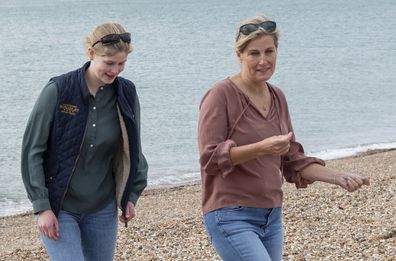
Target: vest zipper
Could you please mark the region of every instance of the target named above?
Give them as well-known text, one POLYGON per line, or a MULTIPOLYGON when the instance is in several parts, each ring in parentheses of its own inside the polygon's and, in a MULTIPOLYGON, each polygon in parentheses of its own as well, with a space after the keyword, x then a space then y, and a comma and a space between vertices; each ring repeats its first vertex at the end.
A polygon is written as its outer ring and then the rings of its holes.
POLYGON ((71 174, 68 179, 66 188, 63 195, 61 200, 60 203, 59 210, 60 210, 67 192, 70 182, 75 170, 77 162, 78 162, 79 157, 81 153, 82 146, 83 146, 86 133, 88 124, 88 117, 87 120, 84 131, 83 138, 80 145, 79 152, 74 164, 71 174))

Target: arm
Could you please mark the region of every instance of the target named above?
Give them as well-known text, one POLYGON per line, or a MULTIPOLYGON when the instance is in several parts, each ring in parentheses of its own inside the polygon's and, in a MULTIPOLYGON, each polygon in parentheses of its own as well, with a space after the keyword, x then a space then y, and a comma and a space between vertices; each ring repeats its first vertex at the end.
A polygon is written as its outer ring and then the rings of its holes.
POLYGON ((310 164, 301 171, 302 178, 312 181, 321 181, 326 183, 333 184, 337 185, 351 192, 352 192, 358 189, 363 185, 369 185, 370 183, 369 178, 360 176, 352 173, 342 172, 328 168, 318 164, 310 164))
POLYGON ((230 156, 230 149, 236 146, 235 141, 227 138, 228 129, 227 100, 222 90, 211 88, 202 99, 200 106, 200 110, 198 128, 198 142, 199 148, 201 169, 208 175, 221 175, 224 177, 231 173, 234 168, 230 156))
POLYGON ((29 118, 22 142, 21 165, 21 172, 23 181, 29 198, 32 203, 34 214, 47 209, 50 209, 50 205, 48 195, 48 191, 45 185, 45 177, 43 165, 43 155, 47 148, 47 144, 57 100, 57 91, 53 82, 49 82, 45 87, 38 98, 29 118))
MULTIPOLYGON (((236 165, 243 163, 264 155, 284 155, 288 150, 290 145, 290 141, 292 137, 292 132, 285 135, 273 136, 257 142, 245 145, 238 146, 235 141, 231 140, 228 136, 229 122, 233 121, 227 113, 227 99, 222 90, 223 89, 212 89, 203 97, 200 108, 200 117, 199 122, 198 137, 200 152, 200 160, 201 166, 205 173, 211 175, 222 174, 224 177, 230 173, 236 165)), ((236 102, 231 99, 230 103, 236 102)))
POLYGON ((147 179, 148 165, 145 157, 142 152, 141 140, 140 115, 140 106, 137 94, 136 93, 134 104, 135 119, 138 135, 139 157, 137 173, 132 184, 132 186, 125 212, 125 218, 122 214, 119 216, 119 220, 124 223, 128 222, 133 218, 134 218, 136 214, 135 209, 136 204, 141 194, 147 185, 147 179))
POLYGON ((43 155, 47 148, 47 143, 57 102, 57 91, 53 82, 49 82, 45 87, 41 93, 30 115, 24 135, 22 144, 21 167, 22 178, 29 198, 32 203, 34 213, 38 213, 39 217, 37 222, 40 230, 43 234, 51 239, 57 240, 59 236, 59 226, 56 218, 51 209, 48 196, 48 191, 45 185, 45 176, 43 166, 43 155))
POLYGON ((290 141, 292 137, 292 132, 287 133, 289 134, 283 135, 273 136, 265 139, 259 142, 254 143, 250 144, 231 148, 230 154, 233 165, 237 165, 248 161, 264 155, 276 155, 280 156, 286 154, 290 147, 290 141))

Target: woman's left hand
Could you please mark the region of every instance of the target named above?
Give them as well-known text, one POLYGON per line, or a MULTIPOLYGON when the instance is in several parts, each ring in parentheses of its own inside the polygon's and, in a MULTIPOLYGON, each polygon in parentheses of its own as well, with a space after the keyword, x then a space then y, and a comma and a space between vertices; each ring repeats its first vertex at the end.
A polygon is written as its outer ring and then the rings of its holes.
POLYGON ((125 212, 125 217, 121 214, 119 217, 120 222, 125 223, 129 222, 132 218, 134 218, 136 214, 135 209, 135 207, 133 203, 129 201, 127 204, 125 212))
POLYGON ((353 192, 360 188, 361 186, 370 184, 370 181, 368 177, 364 177, 353 173, 343 173, 340 175, 338 175, 338 185, 350 192, 353 192))

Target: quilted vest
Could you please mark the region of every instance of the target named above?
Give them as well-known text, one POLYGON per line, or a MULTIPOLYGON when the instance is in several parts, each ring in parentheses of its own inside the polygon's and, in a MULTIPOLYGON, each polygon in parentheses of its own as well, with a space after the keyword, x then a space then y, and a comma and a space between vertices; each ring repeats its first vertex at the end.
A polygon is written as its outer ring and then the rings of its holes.
MULTIPOLYGON (((45 182, 48 189, 51 208, 56 216, 58 215, 64 198, 79 155, 83 140, 88 117, 89 105, 89 90, 85 81, 84 74, 90 63, 89 61, 82 67, 74 71, 52 78, 56 84, 58 96, 56 109, 53 120, 47 145, 47 149, 44 155, 44 164, 45 182)), ((121 204, 121 208, 124 213, 129 197, 131 184, 137 171, 139 153, 137 127, 135 121, 134 103, 136 92, 135 86, 132 82, 121 77, 117 77, 113 84, 117 98, 117 102, 122 116, 125 122, 129 143, 130 163, 131 168, 125 190, 122 195, 121 204)))

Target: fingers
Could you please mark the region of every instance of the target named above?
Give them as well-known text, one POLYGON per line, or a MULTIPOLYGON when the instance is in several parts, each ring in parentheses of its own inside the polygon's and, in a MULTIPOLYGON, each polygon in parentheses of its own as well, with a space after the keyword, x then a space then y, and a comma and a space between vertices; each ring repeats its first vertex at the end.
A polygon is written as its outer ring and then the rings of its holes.
POLYGON ((40 227, 40 230, 44 235, 45 236, 53 240, 58 240, 59 238, 59 229, 56 228, 54 224, 53 226, 46 226, 40 227))
POLYGON ((50 228, 48 230, 48 236, 50 239, 57 240, 59 239, 59 231, 57 223, 56 222, 56 226, 55 224, 50 228))
POLYGON ((369 179, 368 177, 364 177, 354 174, 350 173, 349 172, 345 178, 346 180, 346 185, 347 185, 346 189, 351 192, 355 191, 360 188, 364 185, 369 185, 370 183, 369 179))
POLYGON ((136 213, 135 212, 135 208, 132 202, 128 202, 128 203, 125 210, 125 216, 121 214, 119 217, 119 221, 123 223, 128 222, 135 217, 136 213))
POLYGON ((126 220, 129 221, 133 218, 135 217, 135 208, 133 204, 134 203, 128 202, 126 214, 126 220))
POLYGON ((58 240, 59 238, 59 225, 56 217, 52 211, 53 210, 46 210, 39 213, 38 224, 39 230, 47 237, 54 240, 58 240))
POLYGON ((44 235, 45 236, 53 240, 58 240, 59 238, 59 226, 56 222, 56 226, 55 224, 51 225, 52 224, 46 225, 39 227, 40 230, 44 235))
POLYGON ((292 132, 287 133, 289 134, 280 135, 278 136, 279 140, 279 142, 288 143, 291 141, 293 134, 292 132))
POLYGON ((123 215, 119 215, 119 221, 123 223, 125 223, 125 219, 123 215))
POLYGON ((293 134, 293 132, 290 132, 286 135, 284 135, 287 140, 290 141, 291 141, 293 134))
POLYGON ((363 177, 363 184, 366 185, 370 185, 370 178, 368 177, 363 177))
POLYGON ((352 192, 360 188, 360 186, 355 180, 351 179, 347 179, 347 183, 348 191, 352 192))
POLYGON ((275 143, 274 150, 274 154, 283 155, 287 153, 290 149, 290 142, 293 134, 294 133, 290 132, 289 133, 285 135, 281 135, 277 136, 277 140, 275 143))

